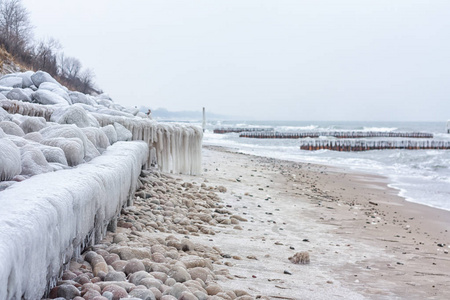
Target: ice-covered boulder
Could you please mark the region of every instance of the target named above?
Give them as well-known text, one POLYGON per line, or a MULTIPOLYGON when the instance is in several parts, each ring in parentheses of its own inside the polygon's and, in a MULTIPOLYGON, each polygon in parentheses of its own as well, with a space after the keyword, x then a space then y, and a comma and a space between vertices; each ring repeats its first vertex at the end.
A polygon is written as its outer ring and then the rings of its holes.
POLYGON ((108 138, 106 134, 99 128, 92 127, 88 127, 86 128, 82 128, 82 130, 90 141, 92 142, 95 147, 100 153, 104 152, 109 145, 110 147, 110 143, 108 138))
POLYGON ((16 100, 28 102, 31 102, 31 98, 23 89, 15 88, 14 87, 5 97, 11 100, 16 100))
POLYGON ((20 174, 22 170, 21 163, 21 158, 20 149, 12 142, 6 138, 0 138, 0 181, 5 181, 13 179, 15 176, 20 174))
POLYGON ((24 137, 24 139, 35 142, 40 143, 43 139, 42 134, 41 136, 40 132, 29 132, 31 133, 27 133, 24 137))
POLYGON ((80 128, 87 127, 91 126, 91 121, 86 111, 81 107, 77 105, 71 105, 73 106, 63 107, 56 109, 52 115, 51 120, 60 124, 74 124, 80 128))
POLYGON ((112 125, 108 125, 100 128, 105 133, 108 138, 109 142, 111 145, 117 142, 117 133, 114 126, 112 125))
POLYGON ((115 122, 114 125, 117 135, 117 140, 120 141, 128 141, 132 139, 132 134, 130 130, 129 130, 119 123, 115 122))
POLYGON ((86 95, 82 93, 74 91, 75 92, 69 92, 69 95, 73 104, 78 103, 80 103, 88 105, 93 106, 97 104, 96 102, 86 95))
POLYGON ((0 121, 3 121, 6 117, 8 114, 9 116, 8 112, 1 107, 0 108, 0 121))
POLYGON ((14 75, 10 76, 6 75, 0 78, 0 86, 16 88, 22 88, 23 82, 22 78, 14 75))
POLYGON ((64 152, 61 148, 49 146, 47 145, 42 144, 38 146, 40 150, 43 154, 48 163, 57 163, 68 167, 68 163, 64 152))
POLYGON ((66 100, 68 102, 66 103, 72 104, 72 101, 68 93, 61 85, 50 82, 43 82, 39 87, 39 89, 48 90, 60 96, 66 100))
POLYGON ((22 170, 21 175, 28 176, 32 176, 53 171, 52 167, 48 163, 43 153, 37 148, 31 145, 26 145, 20 148, 22 170))
POLYGON ((0 124, 0 126, 6 134, 13 135, 17 136, 22 137, 26 134, 24 132, 16 123, 9 121, 1 121, 0 124))
POLYGON ((101 155, 100 151, 96 148, 94 144, 88 139, 87 142, 84 159, 87 163, 88 162, 97 157, 101 155))
MULTIPOLYGON (((49 126, 41 130, 40 132, 45 139, 56 138, 75 138, 79 139, 82 143, 83 153, 85 154, 84 150, 88 148, 87 142, 88 140, 86 136, 79 127, 73 125, 57 125, 49 126)), ((67 159, 70 165, 70 159, 67 159)))
POLYGON ((37 72, 32 75, 31 74, 31 79, 34 85, 39 88, 42 83, 47 82, 56 83, 54 84, 60 85, 51 75, 46 72, 42 71, 37 71, 37 72))
POLYGON ((35 132, 39 131, 47 126, 46 120, 42 117, 29 117, 22 121, 20 125, 20 127, 23 131, 26 134, 31 132, 35 132))
POLYGON ((21 77, 23 81, 22 88, 29 88, 34 85, 33 80, 32 82, 31 76, 35 73, 32 71, 28 71, 21 73, 19 73, 15 74, 19 77, 21 77))
POLYGON ((70 104, 64 98, 48 90, 42 89, 38 89, 37 91, 32 94, 32 99, 41 104, 48 105, 59 104, 66 105, 70 104))
POLYGON ((0 92, 0 100, 7 99, 5 95, 0 92))
POLYGON ((67 138, 58 137, 54 138, 50 138, 42 140, 41 144, 49 146, 61 148, 64 153, 67 162, 69 166, 76 166, 82 163, 85 155, 85 150, 82 141, 78 138, 67 138))

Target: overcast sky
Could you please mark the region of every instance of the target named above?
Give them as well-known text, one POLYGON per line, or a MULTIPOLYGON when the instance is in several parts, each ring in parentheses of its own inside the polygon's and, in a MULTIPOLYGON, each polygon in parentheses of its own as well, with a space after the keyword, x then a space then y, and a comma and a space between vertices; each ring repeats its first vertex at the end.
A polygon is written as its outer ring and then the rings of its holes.
POLYGON ((30 12, 36 38, 53 37, 60 41, 67 55, 79 58, 84 66, 94 69, 97 84, 117 102, 125 106, 145 105, 154 108, 162 107, 172 110, 199 110, 204 106, 211 112, 257 119, 291 120, 445 121, 450 118, 450 1, 380 0, 327 1, 239 0, 170 1, 130 0, 22 0, 30 12))

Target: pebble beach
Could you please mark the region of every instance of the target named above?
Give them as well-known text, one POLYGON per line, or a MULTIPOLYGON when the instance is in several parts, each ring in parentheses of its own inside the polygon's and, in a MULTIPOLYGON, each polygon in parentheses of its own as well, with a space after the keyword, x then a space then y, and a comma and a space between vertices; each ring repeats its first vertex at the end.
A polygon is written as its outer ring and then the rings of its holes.
POLYGON ((134 205, 123 209, 114 232, 109 232, 100 243, 90 247, 77 258, 72 259, 62 277, 46 297, 83 300, 131 299, 339 299, 450 299, 450 265, 449 244, 450 212, 408 202, 397 196, 397 191, 389 188, 384 178, 326 166, 291 162, 242 154, 230 149, 209 146, 203 148, 203 174, 198 176, 166 174, 153 169, 142 171, 140 179, 141 188, 135 193, 134 205))

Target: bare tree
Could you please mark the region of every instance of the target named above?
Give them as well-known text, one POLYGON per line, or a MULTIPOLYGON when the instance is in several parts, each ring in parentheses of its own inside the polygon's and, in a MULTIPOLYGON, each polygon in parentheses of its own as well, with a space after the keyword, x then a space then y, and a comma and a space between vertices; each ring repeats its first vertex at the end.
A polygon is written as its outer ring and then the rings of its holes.
POLYGON ((81 84, 79 90, 80 91, 87 94, 91 92, 93 89, 94 81, 93 83, 94 78, 94 74, 92 70, 90 69, 86 69, 80 74, 79 79, 81 84))
POLYGON ((44 40, 39 41, 35 48, 34 55, 33 65, 34 69, 40 69, 44 70, 53 75, 58 75, 57 53, 61 48, 60 43, 56 40, 52 38, 42 39, 44 40))
POLYGON ((82 66, 81 62, 76 58, 72 57, 65 57, 64 54, 61 54, 60 57, 59 65, 60 69, 60 76, 67 78, 69 80, 76 78, 80 75, 81 70, 82 66))
POLYGON ((6 49, 14 55, 20 54, 27 48, 32 35, 32 28, 29 18, 29 14, 25 7, 22 4, 20 0, 0 0, 0 36, 2 44, 4 44, 6 49))

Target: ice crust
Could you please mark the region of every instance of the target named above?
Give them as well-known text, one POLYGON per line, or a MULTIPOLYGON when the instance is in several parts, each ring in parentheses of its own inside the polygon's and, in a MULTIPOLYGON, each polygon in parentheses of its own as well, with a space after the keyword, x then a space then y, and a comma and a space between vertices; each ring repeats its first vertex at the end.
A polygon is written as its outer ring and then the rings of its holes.
POLYGON ((39 299, 44 294, 47 283, 59 276, 62 270, 61 265, 69 261, 73 253, 79 253, 79 249, 87 244, 96 242, 105 234, 108 223, 118 215, 122 206, 130 204, 131 196, 136 189, 138 176, 148 157, 148 146, 143 142, 118 142, 90 162, 73 169, 52 172, 34 176, 27 180, 15 184, 0 193, 0 281, 0 299, 39 299))

